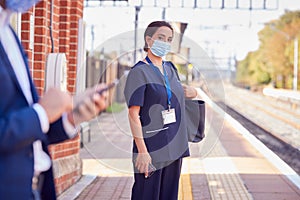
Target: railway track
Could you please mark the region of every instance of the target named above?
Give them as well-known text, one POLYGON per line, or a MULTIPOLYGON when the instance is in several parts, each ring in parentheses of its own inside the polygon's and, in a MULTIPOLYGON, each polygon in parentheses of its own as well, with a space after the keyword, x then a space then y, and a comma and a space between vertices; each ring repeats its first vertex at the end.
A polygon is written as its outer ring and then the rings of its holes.
POLYGON ((253 122, 234 109, 222 102, 217 102, 217 104, 240 123, 247 129, 257 138, 283 160, 292 168, 294 169, 297 174, 300 174, 300 150, 294 147, 288 143, 277 137, 270 132, 266 130, 262 127, 253 122))

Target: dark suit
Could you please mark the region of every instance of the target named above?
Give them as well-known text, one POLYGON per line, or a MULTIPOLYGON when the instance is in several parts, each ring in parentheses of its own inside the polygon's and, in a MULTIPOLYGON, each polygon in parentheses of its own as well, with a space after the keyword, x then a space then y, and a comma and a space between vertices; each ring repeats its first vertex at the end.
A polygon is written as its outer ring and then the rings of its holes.
MULTIPOLYGON (((37 114, 33 108, 29 106, 20 86, 16 76, 0 40, 0 199, 10 200, 31 199, 32 193, 32 179, 34 171, 33 142, 37 140, 42 140, 43 150, 49 155, 47 147, 50 144, 57 143, 69 138, 64 131, 61 118, 50 126, 49 132, 45 135, 42 131, 39 119, 37 114)), ((52 168, 49 169, 49 170, 43 173, 44 177, 44 182, 42 190, 42 199, 56 199, 52 168)), ((20 43, 16 35, 14 34, 25 63, 28 76, 30 76, 29 72, 27 59, 20 43)), ((29 77, 33 101, 34 103, 38 102, 38 96, 34 85, 31 78, 29 77)))

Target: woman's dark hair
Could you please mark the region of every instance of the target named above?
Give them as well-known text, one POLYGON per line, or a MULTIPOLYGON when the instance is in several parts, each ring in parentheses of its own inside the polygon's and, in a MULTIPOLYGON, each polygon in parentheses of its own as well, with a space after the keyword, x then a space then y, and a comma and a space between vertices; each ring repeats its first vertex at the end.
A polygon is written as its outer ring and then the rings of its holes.
POLYGON ((155 22, 151 22, 146 29, 144 35, 144 39, 145 43, 144 47, 144 51, 147 52, 149 48, 146 41, 146 36, 148 36, 152 37, 157 30, 158 29, 161 27, 165 26, 166 27, 170 28, 172 31, 173 33, 173 29, 172 27, 168 22, 164 21, 153 21, 155 22))

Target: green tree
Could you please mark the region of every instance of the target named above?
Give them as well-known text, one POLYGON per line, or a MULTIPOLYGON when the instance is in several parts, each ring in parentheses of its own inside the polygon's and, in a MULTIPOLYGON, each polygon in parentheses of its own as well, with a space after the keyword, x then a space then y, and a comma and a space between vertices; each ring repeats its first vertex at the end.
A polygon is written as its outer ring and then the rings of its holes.
POLYGON ((278 87, 287 88, 291 88, 292 84, 294 60, 294 37, 299 39, 300 31, 300 11, 286 11, 279 19, 271 21, 265 25, 265 26, 259 33, 260 45, 258 50, 254 52, 250 52, 246 58, 238 64, 238 70, 242 70, 241 72, 237 72, 237 81, 242 82, 246 81, 249 85, 260 84, 268 84, 271 80, 278 87))

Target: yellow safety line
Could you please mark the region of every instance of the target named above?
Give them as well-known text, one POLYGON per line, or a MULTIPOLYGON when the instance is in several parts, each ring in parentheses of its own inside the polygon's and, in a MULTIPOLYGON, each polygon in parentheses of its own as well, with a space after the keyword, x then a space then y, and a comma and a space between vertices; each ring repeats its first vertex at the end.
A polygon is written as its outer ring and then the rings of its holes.
MULTIPOLYGON (((178 198, 180 200, 193 200, 192 190, 192 186, 191 182, 190 173, 186 174, 181 174, 179 185, 179 189, 178 198)), ((189 169, 189 161, 190 160, 186 159, 188 165, 188 169, 189 169)), ((190 171, 190 170, 187 171, 191 172, 190 171)))

